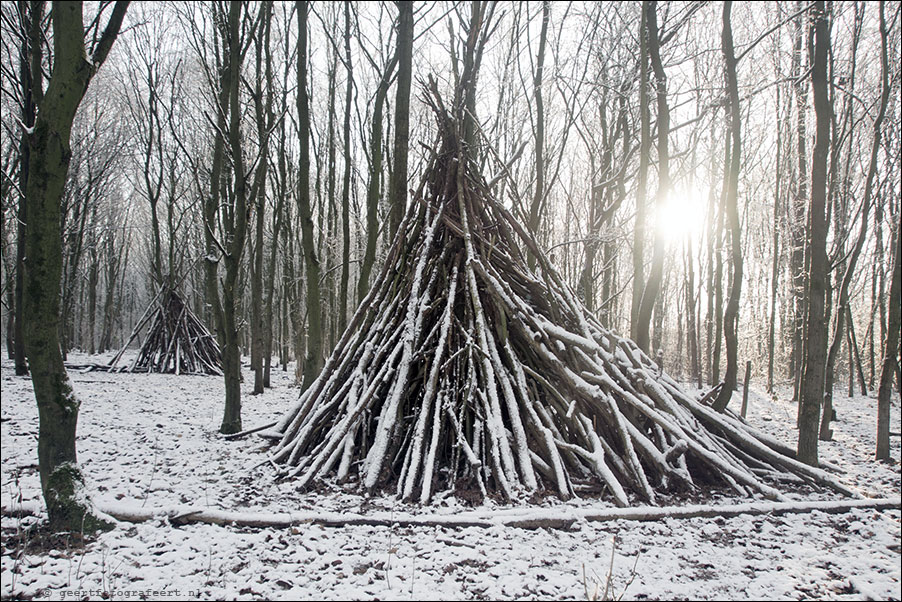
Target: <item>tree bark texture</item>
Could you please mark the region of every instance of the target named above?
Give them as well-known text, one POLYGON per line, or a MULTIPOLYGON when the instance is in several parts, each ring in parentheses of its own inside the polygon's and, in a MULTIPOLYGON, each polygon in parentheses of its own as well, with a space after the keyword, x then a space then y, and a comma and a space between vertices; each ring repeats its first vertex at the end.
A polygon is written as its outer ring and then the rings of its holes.
POLYGON ((741 130, 740 107, 731 22, 731 14, 732 2, 726 1, 723 8, 722 51, 724 56, 730 121, 729 125, 730 163, 725 168, 726 192, 724 209, 730 233, 730 258, 732 269, 731 283, 727 305, 724 312, 724 333, 727 361, 723 387, 713 405, 718 411, 723 411, 729 402, 737 385, 738 367, 738 317, 743 275, 743 262, 741 244, 741 234, 738 207, 738 184, 741 165, 741 130))
POLYGON ((886 334, 883 345, 883 359, 881 368, 878 395, 877 430, 876 460, 889 460, 890 454, 889 433, 892 390, 894 372, 898 370, 898 354, 900 339, 900 328, 902 320, 902 251, 900 247, 902 243, 902 237, 897 235, 893 251, 893 269, 890 284, 890 291, 888 307, 888 318, 886 334))
POLYGON ((670 125, 670 112, 667 100, 667 81, 660 52, 660 37, 657 24, 657 4, 654 0, 642 3, 647 12, 645 19, 647 26, 646 32, 649 58, 654 73, 657 109, 658 188, 656 201, 659 217, 659 222, 654 229, 653 256, 648 278, 644 286, 637 314, 636 343, 645 353, 650 353, 650 330, 652 314, 659 296, 662 282, 665 246, 660 217, 670 191, 669 143, 670 125))
POLYGON ((811 173, 811 201, 809 207, 809 257, 806 338, 800 405, 798 454, 801 461, 816 466, 818 455, 818 432, 819 414, 824 397, 827 339, 825 308, 826 300, 826 282, 829 266, 826 252, 827 234, 826 211, 826 192, 832 111, 828 93, 828 57, 830 41, 829 18, 823 1, 814 2, 812 10, 812 28, 808 38, 812 62, 811 76, 816 119, 815 142, 813 151, 811 173))
MULTIPOLYGON (((847 314, 850 315, 850 290, 859 258, 867 237, 868 224, 875 181, 877 177, 878 161, 881 144, 882 125, 889 101, 890 91, 886 27, 881 3, 880 28, 881 32, 881 92, 878 111, 873 124, 872 144, 862 203, 859 232, 852 249, 847 258, 837 297, 837 304, 833 338, 827 356, 826 367, 824 405, 819 433, 820 440, 829 440, 833 437, 830 425, 832 414, 833 388, 835 377, 835 367, 842 342, 847 314)), ((854 374, 854 365, 851 361, 849 367, 850 374, 854 374)))
POLYGON ((52 528, 89 531, 106 526, 95 514, 84 491, 84 481, 77 463, 75 437, 80 403, 72 388, 63 363, 59 337, 60 315, 60 281, 62 273, 61 204, 71 156, 70 137, 75 114, 96 71, 104 61, 117 35, 129 3, 117 1, 107 25, 90 61, 86 58, 81 2, 54 2, 51 14, 54 42, 54 66, 46 93, 41 100, 34 128, 29 141, 31 149, 26 190, 29 210, 25 244, 26 261, 23 297, 24 309, 24 338, 39 414, 38 457, 42 489, 52 528))
POLYGON ((406 210, 407 198, 410 103, 412 72, 412 58, 414 31, 413 2, 409 0, 401 0, 397 2, 399 12, 397 50, 398 58, 398 73, 395 103, 394 136, 392 157, 393 161, 389 186, 389 212, 388 241, 394 239, 406 210))
POLYGON ((303 251, 306 275, 306 294, 307 320, 306 347, 302 379, 302 390, 306 390, 319 374, 323 360, 323 333, 321 311, 320 266, 314 242, 314 232, 310 199, 310 157, 309 152, 310 124, 309 102, 307 88, 307 21, 308 3, 304 1, 297 1, 298 23, 298 46, 297 63, 298 79, 297 106, 299 117, 298 128, 299 144, 298 203, 303 251))

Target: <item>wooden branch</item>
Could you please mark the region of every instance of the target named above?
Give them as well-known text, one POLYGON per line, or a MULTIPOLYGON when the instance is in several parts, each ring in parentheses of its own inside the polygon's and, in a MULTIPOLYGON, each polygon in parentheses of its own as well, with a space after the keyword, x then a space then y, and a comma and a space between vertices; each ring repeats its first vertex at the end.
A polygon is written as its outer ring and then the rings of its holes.
MULTIPOLYGON (((610 508, 602 510, 583 508, 562 509, 528 508, 493 511, 480 510, 455 514, 400 514, 396 512, 378 512, 367 515, 350 513, 324 512, 273 513, 230 511, 193 506, 174 506, 155 508, 142 507, 138 504, 99 504, 97 510, 121 522, 137 523, 163 519, 173 525, 200 523, 258 528, 283 528, 307 524, 341 528, 351 526, 410 527, 439 527, 457 529, 473 527, 486 528, 501 526, 526 529, 569 529, 581 519, 588 522, 633 521, 654 521, 666 519, 680 519, 766 515, 802 514, 816 511, 831 514, 841 514, 855 509, 902 510, 902 497, 856 500, 793 502, 756 502, 728 505, 644 506, 629 508, 610 508)), ((45 515, 43 506, 36 502, 2 506, 2 515, 16 517, 45 515)))
POLYGON ((721 382, 716 385, 709 391, 702 396, 698 401, 698 403, 706 405, 710 405, 712 402, 719 394, 725 383, 721 382))
POLYGON ((246 430, 240 432, 227 435, 221 437, 226 440, 234 440, 245 437, 250 434, 256 433, 273 427, 278 423, 272 422, 267 424, 266 424, 246 430))

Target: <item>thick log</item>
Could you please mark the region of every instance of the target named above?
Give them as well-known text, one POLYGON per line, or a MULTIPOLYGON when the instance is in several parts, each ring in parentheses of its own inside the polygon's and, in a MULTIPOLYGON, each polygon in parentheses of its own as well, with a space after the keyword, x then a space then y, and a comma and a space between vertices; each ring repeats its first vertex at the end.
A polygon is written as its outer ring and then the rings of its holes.
MULTIPOLYGON (((756 502, 727 505, 643 506, 629 508, 587 509, 545 509, 523 508, 491 512, 483 511, 464 512, 452 515, 438 514, 408 514, 393 512, 377 512, 367 515, 350 513, 322 512, 275 513, 219 510, 194 506, 178 506, 147 508, 137 504, 101 504, 98 508, 100 512, 121 522, 136 523, 164 519, 172 525, 200 523, 258 528, 282 528, 312 525, 341 528, 350 526, 476 528, 489 528, 499 526, 527 529, 571 529, 576 522, 645 521, 720 517, 727 518, 738 516, 802 514, 816 511, 832 514, 841 514, 855 509, 902 510, 902 497, 873 499, 799 502, 756 502)), ((21 503, 1 508, 4 516, 44 516, 43 507, 37 503, 21 503)))

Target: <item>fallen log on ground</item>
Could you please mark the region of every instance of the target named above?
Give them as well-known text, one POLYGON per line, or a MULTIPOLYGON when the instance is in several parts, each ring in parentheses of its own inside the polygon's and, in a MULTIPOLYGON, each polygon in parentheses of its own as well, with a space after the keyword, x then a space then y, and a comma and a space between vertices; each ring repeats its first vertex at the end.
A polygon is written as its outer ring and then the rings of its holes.
MULTIPOLYGON (((258 528, 283 528, 301 526, 307 524, 328 527, 374 526, 465 528, 470 527, 486 528, 500 526, 528 529, 546 528, 569 529, 577 522, 644 521, 720 517, 729 518, 741 515, 778 515, 807 513, 816 511, 833 514, 844 513, 854 509, 902 510, 902 498, 892 498, 796 502, 755 502, 727 505, 643 506, 629 508, 579 509, 559 508, 519 508, 490 511, 471 511, 448 515, 383 512, 364 514, 337 512, 312 512, 278 513, 224 510, 181 505, 153 508, 120 504, 100 504, 97 509, 120 522, 136 523, 164 519, 174 525, 200 523, 258 528)), ((41 515, 44 509, 37 503, 3 506, 3 516, 41 515)))

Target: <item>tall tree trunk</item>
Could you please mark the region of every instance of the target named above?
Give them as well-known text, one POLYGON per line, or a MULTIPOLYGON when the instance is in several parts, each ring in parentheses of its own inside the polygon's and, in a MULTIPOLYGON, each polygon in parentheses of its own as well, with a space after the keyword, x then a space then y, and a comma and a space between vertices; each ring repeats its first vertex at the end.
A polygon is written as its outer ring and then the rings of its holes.
MULTIPOLYGON (((847 306, 847 325, 848 323, 847 333, 849 346, 854 358, 854 364, 850 366, 850 372, 857 372, 861 396, 867 396, 868 390, 864 375, 857 339, 855 333, 854 324, 851 312, 851 307, 847 306)), ((850 387, 850 397, 854 394, 854 390, 850 387)))
POLYGON ((669 273, 665 275, 663 269, 664 258, 662 253, 661 264, 662 276, 658 294, 653 307, 652 318, 651 340, 650 347, 655 350, 656 358, 663 358, 664 353, 663 346, 663 322, 666 311, 665 304, 669 283, 669 273))
MULTIPOLYGON (((875 247, 875 260, 872 265, 870 272, 871 280, 870 284, 871 302, 871 306, 869 312, 869 321, 867 330, 865 336, 868 348, 868 389, 873 390, 876 376, 876 356, 874 331, 877 301, 876 297, 877 283, 878 278, 877 273, 880 268, 880 262, 882 258, 878 256, 875 247)), ((879 235, 879 223, 875 218, 875 235, 879 235)), ((875 215, 880 212, 879 202, 875 208, 875 215)))
POLYGON ((731 150, 731 160, 725 174, 726 181, 725 213, 730 231, 732 276, 728 300, 724 315, 724 329, 727 363, 723 386, 713 404, 714 409, 721 411, 725 409, 737 384, 738 370, 738 316, 743 274, 743 262, 740 235, 741 237, 738 209, 738 182, 741 163, 741 127, 739 97, 731 21, 732 2, 726 1, 723 8, 722 51, 724 56, 729 110, 729 126, 731 150))
MULTIPOLYGON (((599 243, 599 224, 603 194, 602 188, 593 179, 590 184, 589 218, 588 239, 585 244, 584 259, 580 272, 577 292, 587 310, 594 313, 595 309, 595 264, 599 243)), ((591 173, 596 173, 594 166, 594 156, 590 156, 591 173)))
POLYGON ((347 72, 344 123, 344 162, 343 185, 341 205, 342 235, 342 256, 337 327, 332 336, 337 336, 344 332, 347 322, 348 291, 350 262, 350 198, 351 176, 351 107, 353 100, 353 69, 350 45, 351 31, 350 2, 344 2, 345 26, 344 38, 345 46, 345 61, 347 72))
MULTIPOLYGON (((658 188, 656 198, 656 205, 660 215, 670 191, 669 147, 670 119, 670 111, 667 102, 667 81, 660 53, 660 39, 657 25, 656 2, 651 0, 642 4, 646 11, 647 37, 649 59, 654 73, 657 107, 658 188)), ((659 225, 655 230, 652 261, 647 282, 644 287, 637 316, 636 343, 646 353, 650 352, 650 328, 653 309, 660 293, 663 271, 665 244, 659 225)))
MULTIPOLYGON (((782 161, 783 154, 782 147, 782 135, 788 120, 788 110, 784 119, 780 120, 777 127, 776 149, 775 182, 773 217, 772 259, 770 289, 770 310, 768 320, 768 359, 767 392, 772 395, 774 391, 774 376, 775 352, 777 299, 780 269, 780 234, 781 198, 784 167, 782 161)), ((780 108, 780 86, 776 90, 776 102, 777 112, 780 108)))
POLYGON ((382 178, 383 162, 383 149, 382 145, 384 109, 392 74, 398 61, 398 51, 396 50, 394 57, 384 69, 374 98, 373 111, 370 133, 370 167, 366 198, 366 244, 357 287, 358 304, 364 299, 369 288, 369 280, 375 260, 378 231, 378 209, 380 197, 380 183, 382 178))
MULTIPOLYGON (((20 70, 20 84, 23 96, 23 107, 22 122, 28 128, 34 127, 36 118, 36 103, 40 101, 43 88, 42 49, 44 0, 27 2, 20 0, 18 6, 23 24, 23 28, 27 27, 21 42, 20 70)), ((14 351, 15 375, 22 376, 29 374, 26 358, 24 327, 24 301, 26 238, 26 226, 28 219, 28 194, 20 196, 18 209, 14 306, 14 351)), ((31 149, 27 136, 23 135, 20 144, 19 184, 20 190, 26 190, 28 179, 31 149)))
MULTIPOLYGON (((535 147, 535 187, 532 201, 530 205, 528 223, 529 230, 538 238, 541 227, 541 219, 545 196, 545 170, 544 149, 545 127, 544 102, 542 93, 545 51, 546 47, 548 25, 550 17, 550 0, 542 0, 542 20, 533 86, 534 90, 536 114, 536 121, 534 129, 535 147)), ((529 269, 534 269, 536 264, 536 257, 530 252, 527 257, 529 269)))
MULTIPOLYGON (((791 78, 795 83, 794 90, 796 107, 797 165, 797 186, 792 205, 790 218, 792 241, 790 265, 794 305, 792 343, 792 352, 789 364, 790 372, 789 376, 793 379, 793 400, 800 401, 800 387, 803 361, 806 300, 805 232, 808 177, 807 172, 807 128, 806 124, 808 79, 802 75, 802 50, 805 13, 801 13, 795 20, 794 39, 791 78)), ((797 9, 803 8, 803 0, 797 0, 797 9)))
POLYGON ((637 340, 639 325, 639 311, 645 284, 644 276, 646 215, 647 209, 647 188, 648 170, 651 144, 650 121, 650 111, 648 93, 649 81, 647 19, 648 11, 646 5, 649 0, 643 0, 641 11, 639 36, 640 42, 639 89, 640 135, 639 160, 637 179, 636 206, 636 215, 633 236, 633 277, 630 322, 631 339, 637 340))
POLYGON ((709 173, 711 174, 707 214, 707 239, 706 293, 707 297, 705 325, 705 367, 708 385, 713 387, 715 383, 714 355, 715 289, 715 254, 719 254, 719 224, 719 213, 717 209, 718 205, 715 200, 715 193, 713 176, 716 170, 715 133, 714 120, 712 120, 710 139, 711 140, 710 163, 709 173))
MULTIPOLYGON (((893 257, 890 287, 887 327, 883 347, 883 357, 878 394, 877 437, 875 458, 880 461, 890 459, 889 431, 893 373, 899 369, 897 355, 899 351, 900 333, 902 318, 902 236, 897 228, 892 253, 893 257)), ((888 93, 888 58, 887 54, 888 35, 884 13, 884 2, 880 1, 881 60, 883 79, 883 91, 881 109, 885 109, 884 103, 888 93)), ((874 151, 877 147, 877 137, 879 132, 875 121, 875 142, 872 151, 872 161, 874 161, 874 151)))
MULTIPOLYGON (((263 347, 264 368, 263 373, 263 388, 270 388, 274 333, 274 321, 279 319, 274 308, 275 285, 280 234, 284 218, 285 198, 288 194, 287 187, 283 186, 275 191, 275 202, 273 214, 273 229, 264 290, 263 347)), ((271 43, 271 23, 267 23, 265 34, 266 82, 269 107, 267 111, 268 132, 273 132, 276 124, 272 106, 272 97, 274 89, 273 79, 271 43)), ((283 86, 282 98, 280 106, 281 110, 287 110, 287 86, 283 86)), ((280 133, 284 136, 284 114, 279 120, 280 133)), ((286 62, 285 77, 289 72, 289 66, 286 62)), ((278 188, 278 174, 274 179, 278 188)), ((275 308, 278 309, 278 301, 275 301, 275 308)), ((271 18, 272 7, 268 11, 271 18)), ((272 145, 268 139, 268 148, 272 145)))
POLYGON ((229 88, 230 69, 228 63, 217 64, 218 89, 217 94, 217 118, 212 151, 209 194, 205 196, 203 209, 205 257, 204 266, 204 282, 206 305, 211 311, 216 330, 218 343, 223 351, 223 361, 224 381, 228 389, 228 380, 226 366, 225 347, 226 341, 223 303, 219 287, 219 267, 221 251, 216 238, 219 227, 219 219, 220 203, 225 204, 228 200, 223 198, 225 191, 224 183, 225 143, 230 99, 229 88))
MULTIPOLYGON (((615 317, 619 315, 618 306, 620 295, 616 293, 618 278, 618 243, 607 238, 602 245, 603 276, 602 293, 602 324, 611 329, 621 330, 620 326, 614 327, 615 317)), ((619 101, 619 111, 620 129, 622 137, 622 155, 624 163, 618 175, 614 192, 616 199, 614 204, 618 207, 623 203, 627 196, 626 180, 627 176, 627 157, 631 155, 632 136, 630 130, 630 123, 627 96, 630 85, 629 81, 622 83, 619 101)))
POLYGON ((283 211, 284 197, 276 195, 276 204, 274 210, 274 218, 273 232, 267 268, 264 296, 263 341, 263 357, 264 361, 263 380, 263 385, 266 389, 271 387, 271 372, 274 335, 274 320, 279 318, 275 315, 274 306, 278 308, 278 302, 274 301, 275 290, 276 263, 278 252, 278 241, 283 219, 283 211))
POLYGON ((254 377, 253 394, 262 394, 266 385, 266 377, 264 369, 264 357, 267 351, 265 336, 267 317, 271 322, 271 295, 270 299, 270 314, 266 315, 266 306, 264 302, 264 236, 266 197, 266 188, 268 173, 270 132, 274 124, 274 117, 272 105, 272 67, 270 41, 272 2, 268 1, 261 5, 261 23, 263 30, 256 37, 256 53, 254 103, 257 134, 260 146, 256 172, 254 178, 256 216, 254 256, 251 272, 252 290, 251 346, 252 366, 254 377))
MULTIPOLYGON (((317 171, 317 205, 319 209, 318 241, 315 247, 319 253, 321 279, 320 287, 325 284, 325 303, 320 304, 320 322, 323 333, 321 336, 325 353, 331 349, 334 335, 335 306, 335 290, 332 264, 335 254, 334 241, 336 237, 337 173, 336 97, 337 89, 337 74, 339 59, 337 45, 331 45, 330 64, 327 75, 328 83, 327 160, 326 179, 327 193, 324 201, 319 184, 321 180, 320 170, 317 171)), ((298 361, 299 374, 303 373, 303 362, 298 361)), ((333 23, 333 27, 338 28, 337 19, 333 23)), ((300 230, 303 236, 303 225, 300 230)))
POLYGON ((228 80, 229 110, 228 141, 231 158, 234 206, 227 217, 226 252, 224 256, 225 272, 222 281, 223 369, 225 381, 225 407, 220 432, 224 434, 238 433, 242 429, 241 414, 241 392, 240 331, 238 321, 240 295, 242 288, 239 284, 248 223, 248 210, 250 194, 244 165, 241 128, 241 107, 239 103, 239 86, 241 78, 241 59, 242 55, 240 31, 241 15, 241 1, 231 0, 228 9, 228 80))
POLYGON ((250 266, 251 292, 252 301, 251 306, 250 332, 251 340, 251 369, 254 375, 253 395, 264 393, 264 337, 263 333, 264 327, 263 285, 264 275, 264 235, 265 201, 262 195, 256 199, 255 232, 252 259, 250 266))
POLYGON ((75 439, 80 402, 75 395, 64 367, 59 338, 61 276, 62 272, 61 205, 71 156, 70 135, 76 112, 96 71, 105 60, 116 38, 129 2, 117 2, 90 61, 86 56, 81 2, 55 2, 51 11, 54 51, 53 70, 46 93, 38 102, 39 110, 29 142, 31 146, 26 194, 29 209, 25 243, 27 262, 24 293, 24 337, 39 414, 38 457, 42 489, 52 529, 92 531, 107 525, 94 514, 89 500, 84 496, 84 480, 77 463, 75 439))
MULTIPOLYGON (((290 196, 286 147, 287 143, 285 114, 288 109, 288 81, 292 66, 286 61, 284 68, 280 108, 281 117, 278 124, 278 148, 276 160, 275 191, 277 199, 275 213, 276 224, 272 241, 273 246, 270 258, 270 284, 268 312, 272 315, 272 289, 274 289, 276 252, 281 234, 282 250, 282 274, 280 290, 281 302, 281 310, 279 314, 279 337, 280 359, 283 371, 287 372, 287 366, 289 354, 287 341, 289 337, 288 318, 291 313, 293 327, 300 326, 294 323, 295 292, 298 288, 294 278, 294 261, 291 231, 293 215, 286 203, 286 198, 290 196)), ((295 340, 303 328, 295 328, 295 340)), ((289 43, 286 37, 286 45, 289 43)))
POLYGON ((692 238, 687 235, 686 240, 685 263, 686 267, 686 283, 685 306, 687 325, 687 351, 689 358, 690 375, 694 383, 700 381, 700 373, 698 339, 698 331, 696 319, 695 304, 696 293, 692 238))
POLYGON ((889 460, 890 456, 889 434, 892 388, 894 372, 898 370, 897 361, 900 337, 900 321, 902 321, 902 251, 899 246, 902 242, 902 237, 896 235, 896 242, 893 248, 893 265, 890 285, 889 306, 889 318, 883 345, 883 357, 880 376, 878 395, 876 460, 889 460))
MULTIPOLYGON (((97 248, 97 241, 96 234, 92 234, 92 247, 91 259, 88 270, 88 280, 87 284, 88 290, 87 309, 86 307, 87 319, 87 329, 86 336, 88 340, 87 349, 91 355, 96 353, 95 337, 96 325, 97 295, 97 291, 99 278, 100 260, 100 255, 97 248)), ((97 229, 96 222, 93 228, 97 229)), ((96 204, 94 210, 96 214, 96 204)))
MULTIPOLYGON (((725 209, 726 184, 728 180, 725 176, 723 180, 724 185, 720 196, 721 200, 716 211, 716 225, 714 239, 714 278, 713 282, 714 294, 714 332, 712 344, 713 348, 712 357, 712 382, 717 383, 721 382, 720 374, 724 320, 723 299, 723 279, 724 261, 723 256, 725 209)), ((724 144, 724 171, 728 170, 731 162, 732 150, 729 131, 724 144)))
POLYGON ((401 0, 396 3, 399 11, 397 51, 398 55, 398 73, 395 104, 395 125, 392 157, 393 161, 389 187, 389 215, 388 240, 393 240, 404 215, 407 202, 408 157, 409 143, 410 96, 412 75, 413 19, 413 3, 409 0, 401 0))
POLYGON ((809 282, 805 361, 803 368, 802 393, 800 401, 798 456, 801 461, 813 465, 817 464, 818 419, 824 394, 827 335, 825 322, 826 280, 829 267, 826 252, 827 233, 826 212, 826 186, 828 174, 827 166, 830 149, 830 130, 832 111, 828 93, 829 82, 827 66, 830 42, 829 19, 823 0, 818 0, 812 7, 812 30, 809 36, 809 46, 812 57, 811 77, 816 119, 816 130, 811 172, 811 201, 809 207, 809 234, 810 260, 808 278, 809 282))
MULTIPOLYGON (((850 311, 850 289, 859 257, 866 241, 871 203, 877 172, 881 141, 882 125, 889 101, 890 91, 887 40, 882 0, 880 17, 881 29, 881 94, 878 112, 873 124, 873 133, 871 150, 862 203, 860 229, 854 245, 846 261, 846 265, 840 285, 833 337, 827 357, 825 384, 824 408, 819 435, 821 440, 831 440, 832 432, 829 426, 832 414, 832 405, 835 364, 841 347, 846 316, 850 311)), ((850 361, 850 374, 854 373, 854 366, 850 361)))
POLYGON ((298 17, 298 46, 297 63, 298 79, 297 108, 299 117, 298 128, 299 146, 298 203, 306 277, 306 295, 307 317, 306 352, 303 371, 302 390, 306 390, 319 374, 323 361, 323 335, 321 317, 320 266, 314 243, 314 232, 310 199, 310 159, 309 155, 310 121, 309 103, 307 89, 307 20, 308 2, 304 0, 296 1, 298 17))
MULTIPOLYGON (((850 398, 854 396, 855 374, 855 354, 851 336, 853 321, 849 319, 849 328, 847 328, 845 333, 847 353, 848 371, 848 397, 850 398)), ((846 319, 851 318, 848 315, 846 319)))
POLYGON ((118 284, 120 266, 127 264, 128 250, 127 245, 124 256, 120 256, 120 249, 115 248, 116 241, 114 229, 110 223, 104 244, 104 251, 106 264, 105 271, 105 286, 101 332, 98 347, 99 352, 110 350, 113 346, 113 332, 116 320, 117 306, 117 299, 121 300, 121 293, 118 284))
MULTIPOLYGON (((886 253, 884 239, 884 208, 883 203, 875 203, 875 258, 874 273, 876 281, 876 300, 874 314, 876 325, 872 328, 872 332, 877 341, 882 343, 886 338, 887 327, 886 312, 886 253), (879 325, 879 334, 876 330, 879 325)), ((872 373, 876 373, 876 369, 872 369, 872 373)), ((893 252, 890 248, 890 258, 893 252)), ((874 381, 873 374, 870 381, 874 381)), ((876 352, 871 354, 876 357, 876 352)), ((872 383, 871 389, 875 388, 872 383)))

